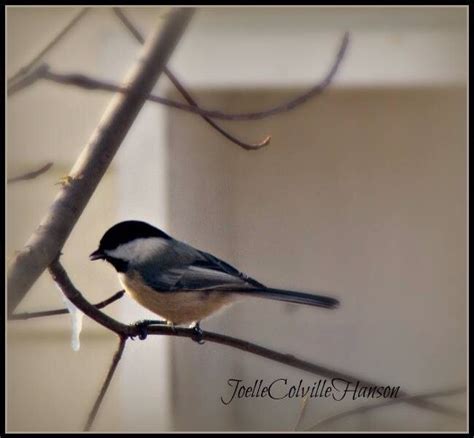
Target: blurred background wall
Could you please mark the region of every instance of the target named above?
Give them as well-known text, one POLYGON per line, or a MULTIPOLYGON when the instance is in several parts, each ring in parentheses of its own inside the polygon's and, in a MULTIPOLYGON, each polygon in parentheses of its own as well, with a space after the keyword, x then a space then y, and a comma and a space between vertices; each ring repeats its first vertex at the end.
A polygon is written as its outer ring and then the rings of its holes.
MULTIPOLYGON (((394 385, 413 394, 466 383, 466 8, 205 8, 198 11, 169 64, 204 106, 229 111, 257 110, 284 101, 300 93, 324 75, 330 65, 344 31, 351 31, 350 48, 332 87, 326 93, 294 111, 256 122, 223 123, 243 140, 256 141, 271 133, 271 145, 257 152, 245 152, 223 138, 195 116, 146 104, 64 249, 64 263, 77 287, 93 302, 104 299, 120 288, 114 273, 107 265, 86 260, 107 227, 120 220, 135 218, 149 221, 199 248, 216 254, 268 285, 335 294, 343 304, 332 312, 255 299, 240 303, 203 323, 204 328, 238 337, 368 379, 394 385)), ((315 377, 269 361, 208 343, 201 347, 188 340, 152 338, 145 342, 130 342, 97 419, 95 430, 124 431, 205 430, 294 430, 301 408, 301 399, 282 401, 243 399, 224 407, 219 398, 228 391, 227 378, 239 378, 251 385, 255 379, 314 382, 315 377)), ((9 430, 49 431, 80 430, 92 405, 117 343, 114 337, 85 318, 80 352, 71 351, 68 315, 53 318, 9 323, 7 342, 7 416, 9 430)), ((111 98, 107 93, 88 92, 41 82, 7 100, 7 170, 10 177, 53 160, 54 168, 38 179, 9 186, 7 193, 7 257, 22 246, 53 200, 58 179, 68 172, 111 98)), ((46 60, 58 71, 81 72, 119 82, 140 51, 109 9, 95 7, 46 60)), ((7 76, 22 66, 77 12, 76 8, 7 8, 7 76)), ((325 430, 464 430, 465 421, 399 404, 324 425, 325 430)), ((47 274, 42 276, 18 308, 18 312, 63 307, 62 298, 47 274)), ((310 400, 299 426, 302 431, 324 417, 371 401, 310 400)), ((156 8, 131 8, 126 11, 144 33, 163 22, 166 12, 156 8)), ((151 315, 126 297, 106 311, 128 323, 151 315)), ((164 77, 154 91, 175 99, 179 97, 164 77)), ((465 394, 439 400, 449 406, 465 409, 465 394)))

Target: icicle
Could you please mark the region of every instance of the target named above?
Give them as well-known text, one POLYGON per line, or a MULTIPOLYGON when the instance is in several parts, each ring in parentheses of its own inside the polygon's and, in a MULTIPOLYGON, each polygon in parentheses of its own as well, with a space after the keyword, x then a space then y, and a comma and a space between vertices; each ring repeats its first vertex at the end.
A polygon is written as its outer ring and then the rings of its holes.
POLYGON ((72 326, 71 345, 73 350, 77 352, 80 348, 80 335, 82 328, 83 317, 83 313, 66 297, 64 295, 60 289, 63 300, 70 314, 71 318, 72 326))

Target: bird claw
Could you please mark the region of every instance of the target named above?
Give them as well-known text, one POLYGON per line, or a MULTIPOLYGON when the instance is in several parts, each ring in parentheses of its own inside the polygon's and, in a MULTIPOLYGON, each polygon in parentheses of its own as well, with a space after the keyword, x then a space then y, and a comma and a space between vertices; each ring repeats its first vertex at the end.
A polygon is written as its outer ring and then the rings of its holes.
MULTIPOLYGON (((136 328, 138 332, 138 337, 140 340, 144 340, 147 338, 148 334, 148 327, 152 325, 162 325, 166 323, 165 321, 155 320, 140 320, 142 321, 137 321, 134 325, 136 328)), ((135 336, 131 336, 131 339, 134 340, 135 336)))
POLYGON ((205 343, 205 342, 203 339, 203 331, 200 327, 199 323, 197 323, 192 327, 193 333, 191 339, 201 345, 205 343))

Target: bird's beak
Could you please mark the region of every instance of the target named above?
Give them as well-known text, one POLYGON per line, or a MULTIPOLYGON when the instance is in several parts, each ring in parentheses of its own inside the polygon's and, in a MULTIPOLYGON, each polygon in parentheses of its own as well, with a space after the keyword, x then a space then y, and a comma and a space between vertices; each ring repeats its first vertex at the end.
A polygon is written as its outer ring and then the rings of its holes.
POLYGON ((105 254, 99 249, 89 255, 89 259, 92 261, 101 259, 105 259, 105 254))

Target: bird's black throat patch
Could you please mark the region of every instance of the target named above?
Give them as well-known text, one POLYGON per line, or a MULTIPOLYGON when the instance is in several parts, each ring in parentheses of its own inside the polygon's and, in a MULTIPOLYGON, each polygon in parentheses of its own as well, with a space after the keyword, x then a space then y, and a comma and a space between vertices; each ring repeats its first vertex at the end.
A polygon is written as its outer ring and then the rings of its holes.
POLYGON ((117 258, 109 256, 106 256, 105 259, 108 262, 115 268, 117 272, 121 273, 125 273, 127 271, 129 263, 127 261, 117 258))

